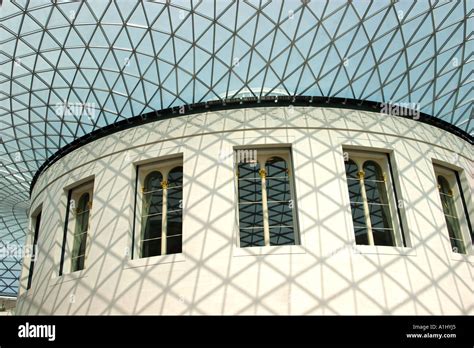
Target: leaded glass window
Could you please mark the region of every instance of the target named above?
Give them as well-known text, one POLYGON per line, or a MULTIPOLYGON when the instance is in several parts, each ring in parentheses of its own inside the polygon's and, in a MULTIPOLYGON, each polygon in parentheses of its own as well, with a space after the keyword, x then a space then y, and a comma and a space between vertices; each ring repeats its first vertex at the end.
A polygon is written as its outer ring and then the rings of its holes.
POLYGON ((290 154, 289 150, 276 149, 274 150, 264 149, 250 150, 237 150, 235 155, 237 172, 239 238, 241 247, 292 245, 298 244, 295 224, 296 218, 293 183, 290 174, 290 154), (243 151, 247 153, 255 153, 257 158, 247 162, 248 156, 240 156, 238 151, 243 151), (245 159, 241 163, 240 159, 245 159))
POLYGON ((89 223, 90 201, 90 194, 87 192, 82 194, 78 202, 78 205, 76 211, 76 221, 74 234, 73 241, 74 239, 71 261, 72 259, 72 265, 71 270, 72 272, 84 269, 85 256, 86 252, 87 235, 89 227, 89 223))
POLYGON ((395 188, 390 181, 391 177, 386 154, 377 154, 349 152, 347 160, 345 162, 345 168, 351 211, 356 244, 363 245, 400 246, 405 245, 400 226, 399 215, 396 208, 395 195, 395 188))
POLYGON ((141 196, 141 206, 138 210, 139 217, 140 233, 138 244, 139 257, 143 258, 162 255, 182 253, 182 211, 183 169, 181 160, 172 160, 139 166, 139 175, 142 180, 141 191, 136 193, 141 196))
POLYGON ((161 173, 157 171, 155 171, 147 175, 143 191, 143 211, 142 218, 141 249, 141 257, 147 257, 161 254, 162 225, 163 199, 163 191, 162 187, 163 177, 161 173))
POLYGON ((436 165, 435 170, 437 185, 450 243, 451 249, 454 253, 463 254, 468 254, 468 250, 472 248, 472 226, 467 213, 466 205, 461 186, 459 173, 450 169, 436 165))
POLYGON ((86 266, 89 243, 88 238, 90 231, 90 225, 93 196, 93 190, 94 182, 87 182, 78 185, 73 188, 68 190, 68 199, 67 204, 65 229, 63 237, 63 245, 61 253, 61 257, 59 274, 84 270, 86 266))

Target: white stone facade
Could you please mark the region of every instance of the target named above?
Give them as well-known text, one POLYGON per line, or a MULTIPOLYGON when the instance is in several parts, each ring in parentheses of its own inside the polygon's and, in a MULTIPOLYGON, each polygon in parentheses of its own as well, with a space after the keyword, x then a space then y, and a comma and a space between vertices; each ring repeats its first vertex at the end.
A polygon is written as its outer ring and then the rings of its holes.
MULTIPOLYGON (((433 161, 459 171, 470 221, 474 216, 473 146, 467 142, 441 129, 411 119, 345 109, 302 107, 268 107, 229 110, 182 116, 131 128, 102 138, 68 154, 42 173, 34 188, 31 199, 31 213, 42 205, 42 217, 38 243, 39 249, 31 288, 26 291, 30 260, 25 257, 16 314, 384 314, 474 314, 473 250, 470 244, 468 255, 452 253, 433 168, 433 161), (237 247, 238 231, 236 221, 235 176, 232 153, 234 146, 285 145, 291 147, 297 206, 300 245, 245 248, 237 247), (177 155, 182 154, 184 171, 183 190, 183 253, 130 260, 133 223, 136 163, 177 155), (390 153, 404 230, 410 242, 408 248, 355 246, 345 174, 343 148, 390 153), (58 276, 67 199, 67 187, 92 178, 94 186, 87 260, 84 270, 58 276)), ((26 242, 31 244, 31 232, 26 242)))

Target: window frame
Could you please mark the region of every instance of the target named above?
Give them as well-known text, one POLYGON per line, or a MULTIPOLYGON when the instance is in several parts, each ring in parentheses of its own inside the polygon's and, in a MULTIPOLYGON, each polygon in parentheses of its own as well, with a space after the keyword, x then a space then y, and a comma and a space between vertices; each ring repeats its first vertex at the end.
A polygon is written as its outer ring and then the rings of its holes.
MULTIPOLYGON (((242 146, 234 147, 233 152, 233 170, 235 178, 234 182, 235 194, 235 221, 237 234, 236 239, 236 245, 238 249, 273 248, 285 247, 288 248, 294 248, 301 245, 301 241, 299 229, 297 209, 296 188, 293 163, 292 158, 292 148, 280 146, 276 147, 257 145, 252 146, 242 146), (292 213, 292 217, 294 240, 294 244, 282 245, 270 245, 271 239, 268 215, 268 202, 263 205, 264 197, 266 201, 267 195, 263 191, 268 189, 262 185, 262 201, 258 201, 262 204, 262 215, 264 231, 264 245, 260 246, 241 246, 239 207, 239 181, 238 164, 235 157, 238 151, 252 151, 257 150, 257 161, 260 167, 260 170, 265 169, 265 165, 268 160, 273 157, 279 157, 286 161, 288 170, 288 179, 290 187, 290 196, 293 204, 292 213)), ((260 182, 262 183, 262 177, 260 182)))
POLYGON ((463 199, 464 194, 460 185, 459 170, 449 168, 437 163, 433 163, 433 168, 436 191, 443 217, 443 228, 444 236, 447 236, 449 243, 449 250, 452 255, 459 255, 462 257, 474 255, 473 244, 469 226, 470 224, 469 216, 466 216, 467 208, 463 199), (454 252, 451 243, 451 238, 449 234, 447 223, 439 191, 438 176, 443 176, 447 181, 450 189, 453 193, 454 202, 457 218, 459 222, 461 235, 465 253, 454 252))
MULTIPOLYGON (((398 206, 399 195, 396 191, 396 187, 393 175, 393 170, 389 153, 366 150, 355 150, 343 148, 343 153, 348 153, 347 161, 344 157, 344 171, 345 189, 349 204, 349 211, 351 215, 350 222, 353 235, 354 246, 357 248, 409 248, 409 240, 405 234, 401 213, 398 206), (392 237, 396 245, 390 245, 370 244, 370 238, 368 237, 369 241, 369 245, 361 244, 357 244, 355 236, 355 230, 352 218, 352 210, 350 197, 348 187, 347 173, 345 168, 346 162, 351 160, 358 166, 358 173, 362 171, 366 162, 371 161, 375 162, 381 168, 385 183, 385 190, 386 190, 393 233, 392 237)), ((364 203, 364 212, 368 235, 371 233, 372 225, 369 226, 370 216, 365 207, 368 203, 366 198, 364 203)), ((365 192, 363 196, 367 194, 365 192)))
MULTIPOLYGON (((141 254, 141 244, 142 240, 141 236, 142 226, 143 201, 145 180, 149 174, 155 171, 161 173, 163 181, 168 181, 168 176, 171 170, 175 169, 177 167, 183 167, 183 180, 181 188, 184 193, 184 166, 182 156, 160 160, 148 161, 142 164, 136 164, 136 172, 135 201, 133 224, 133 239, 131 260, 137 260, 155 258, 159 258, 167 256, 178 255, 183 254, 184 250, 184 230, 183 226, 184 222, 184 209, 182 206, 181 215, 182 220, 181 237, 181 252, 179 253, 168 254, 166 251, 166 243, 167 231, 162 229, 161 246, 161 254, 157 255, 142 257, 141 254)), ((165 211, 162 211, 162 227, 163 225, 163 218, 168 212, 167 201, 165 211)))
MULTIPOLYGON (((59 276, 66 274, 75 274, 83 271, 87 269, 87 261, 91 246, 91 224, 93 215, 94 189, 94 179, 92 178, 65 190, 67 190, 67 198, 65 223, 60 264, 59 276), (73 271, 73 253, 76 224, 77 223, 76 210, 80 199, 84 193, 89 193, 89 199, 88 203, 89 207, 88 226, 86 233, 86 243, 84 255, 84 264, 82 269, 78 269, 73 271), (74 207, 71 207, 71 201, 74 201, 74 207)), ((74 257, 77 258, 80 256, 74 257)))

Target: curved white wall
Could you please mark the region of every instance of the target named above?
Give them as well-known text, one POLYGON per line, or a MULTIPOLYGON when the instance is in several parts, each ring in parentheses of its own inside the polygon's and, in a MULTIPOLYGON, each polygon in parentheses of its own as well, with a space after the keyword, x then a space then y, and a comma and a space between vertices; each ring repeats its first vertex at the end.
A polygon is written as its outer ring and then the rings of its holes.
POLYGON ((460 170, 471 221, 474 213, 472 165, 473 149, 470 144, 440 129, 408 119, 352 110, 296 107, 231 110, 186 116, 156 122, 116 133, 89 144, 62 158, 40 176, 32 194, 31 212, 42 204, 42 221, 39 238, 39 250, 31 289, 25 291, 28 274, 29 259, 25 258, 16 314, 381 314, 470 314, 474 313, 473 278, 473 254, 466 256, 452 253, 431 161, 436 160, 460 170), (292 144, 301 246, 240 249, 236 246, 237 231, 235 224, 234 177, 232 157, 223 155, 232 151, 233 146, 254 144, 292 144), (392 152, 395 179, 399 185, 399 199, 404 199, 402 212, 412 247, 404 249, 388 247, 375 249, 355 250, 342 150, 343 145, 392 152), (130 261, 135 168, 133 162, 183 153, 184 169, 183 254, 130 261), (85 271, 58 276, 67 197, 64 188, 94 175, 94 200, 90 223, 90 251, 85 271))

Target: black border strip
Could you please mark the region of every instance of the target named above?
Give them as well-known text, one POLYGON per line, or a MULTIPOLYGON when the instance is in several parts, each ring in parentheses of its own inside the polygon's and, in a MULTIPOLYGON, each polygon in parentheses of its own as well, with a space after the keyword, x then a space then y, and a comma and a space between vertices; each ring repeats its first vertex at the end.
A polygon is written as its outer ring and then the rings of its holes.
MULTIPOLYGON (((260 98, 254 97, 248 97, 237 99, 225 99, 191 104, 173 107, 132 117, 103 127, 76 139, 53 154, 37 169, 30 186, 30 198, 34 187, 41 173, 57 161, 73 151, 85 145, 101 138, 123 130, 153 122, 166 119, 211 111, 215 111, 245 108, 293 106, 306 106, 349 109, 355 110, 377 112, 381 113, 385 110, 396 110, 397 104, 393 104, 344 98, 333 98, 314 96, 265 96, 260 98)), ((395 114, 394 116, 415 119, 413 115, 417 115, 416 120, 439 128, 449 132, 474 145, 474 137, 457 127, 445 121, 427 114, 399 106, 408 116, 395 114)))
POLYGON ((174 316, 168 315, 76 315, 0 316, 0 325, 2 329, 2 348, 19 347, 105 347, 112 346, 117 347, 203 347, 207 348, 220 347, 287 347, 349 347, 353 348, 382 347, 465 347, 472 348, 472 317, 459 309, 459 313, 464 315, 384 315, 306 315, 301 316, 281 315, 191 315, 174 316), (235 328, 256 327, 260 330, 245 330, 245 334, 240 334, 235 328), (282 334, 262 335, 262 332, 274 332, 276 328, 282 328, 282 334), (157 343, 157 328, 166 334, 160 336, 159 346, 157 343), (87 328, 86 334, 78 334, 77 329, 81 327, 87 328), (43 332, 43 337, 36 337, 35 332, 43 332), (40 331, 37 325, 47 325, 40 331), (51 333, 54 326, 54 342, 51 333))

